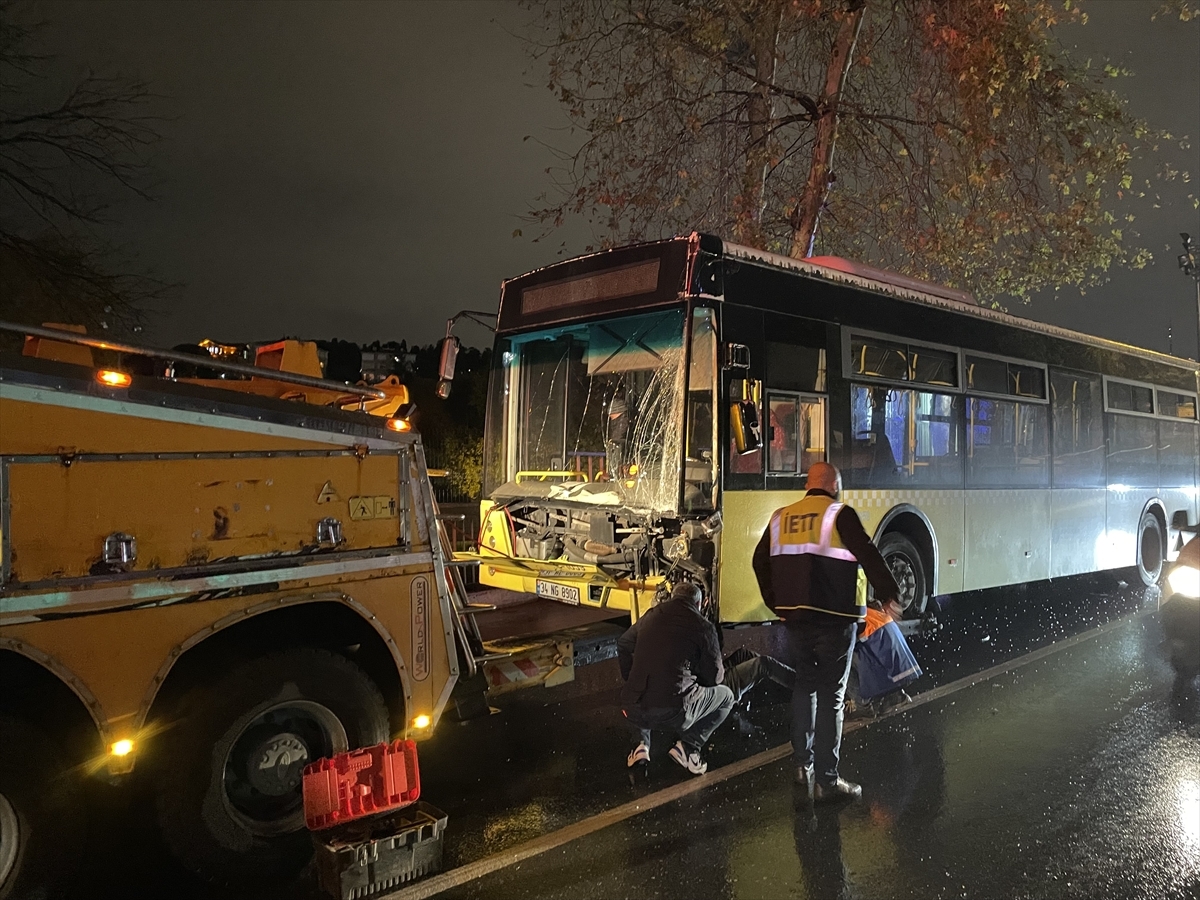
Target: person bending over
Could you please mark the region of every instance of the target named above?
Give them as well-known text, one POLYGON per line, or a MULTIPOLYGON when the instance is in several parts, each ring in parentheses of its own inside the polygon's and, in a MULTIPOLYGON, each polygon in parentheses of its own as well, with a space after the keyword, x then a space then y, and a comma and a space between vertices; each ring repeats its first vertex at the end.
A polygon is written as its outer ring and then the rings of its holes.
POLYGON ((636 744, 626 760, 629 768, 649 762, 652 728, 674 731, 679 737, 669 751, 669 756, 692 775, 703 775, 708 767, 701 754, 704 744, 729 713, 735 701, 733 690, 722 683, 724 673, 716 627, 700 613, 701 589, 692 583, 675 585, 668 600, 654 606, 617 640, 621 674, 625 681, 620 697, 622 709, 632 728, 636 744))

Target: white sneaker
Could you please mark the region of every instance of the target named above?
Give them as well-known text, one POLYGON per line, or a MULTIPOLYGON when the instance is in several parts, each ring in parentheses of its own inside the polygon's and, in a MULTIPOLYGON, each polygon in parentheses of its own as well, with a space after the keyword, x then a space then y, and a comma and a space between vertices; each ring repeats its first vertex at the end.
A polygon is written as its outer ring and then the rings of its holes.
POLYGON ((707 763, 702 760, 698 750, 688 750, 681 741, 677 741, 669 750, 669 756, 681 766, 694 775, 704 775, 707 770, 707 763))
POLYGON ((650 758, 649 746, 644 742, 640 742, 630 753, 627 759, 627 766, 631 768, 639 764, 648 763, 650 758))

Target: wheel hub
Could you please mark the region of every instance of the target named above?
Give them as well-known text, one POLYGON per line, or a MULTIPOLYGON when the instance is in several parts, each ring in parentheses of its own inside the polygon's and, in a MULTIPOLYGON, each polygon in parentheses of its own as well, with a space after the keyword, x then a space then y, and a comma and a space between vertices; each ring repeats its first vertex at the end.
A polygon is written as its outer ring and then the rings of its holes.
POLYGON ((901 607, 906 610, 913 604, 916 598, 916 579, 911 562, 904 556, 897 554, 889 557, 887 561, 891 572, 900 590, 898 601, 901 607))
POLYGON ((268 836, 290 833, 304 826, 301 784, 303 768, 314 760, 348 749, 347 733, 336 715, 323 704, 305 700, 295 700, 267 709, 241 727, 232 740, 224 766, 225 804, 231 814, 253 833, 268 836))
POLYGON ((269 796, 278 797, 295 790, 300 783, 303 768, 310 760, 309 748, 300 736, 291 732, 284 732, 265 741, 251 753, 247 774, 251 785, 257 790, 269 796))

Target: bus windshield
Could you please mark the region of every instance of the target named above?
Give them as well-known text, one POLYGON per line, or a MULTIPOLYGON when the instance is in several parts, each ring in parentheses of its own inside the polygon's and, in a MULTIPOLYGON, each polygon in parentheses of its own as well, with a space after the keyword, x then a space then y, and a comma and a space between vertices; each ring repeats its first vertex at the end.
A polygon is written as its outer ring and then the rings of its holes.
POLYGON ((556 496, 601 505, 622 506, 640 510, 673 511, 678 505, 681 475, 684 404, 684 316, 679 308, 551 328, 498 340, 487 436, 488 458, 485 487, 490 494, 505 482, 520 482, 522 490, 509 486, 513 493, 529 494, 552 489, 556 496))

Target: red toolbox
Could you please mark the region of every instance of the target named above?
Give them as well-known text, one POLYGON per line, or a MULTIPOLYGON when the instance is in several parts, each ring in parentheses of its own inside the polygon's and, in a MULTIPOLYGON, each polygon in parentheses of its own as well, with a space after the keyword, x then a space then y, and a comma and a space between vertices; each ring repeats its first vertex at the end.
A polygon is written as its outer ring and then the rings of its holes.
POLYGON ((398 740, 393 742, 340 753, 308 765, 303 772, 303 795, 306 824, 310 830, 319 830, 367 816, 399 809, 419 800, 420 786, 416 746, 413 740, 398 740))

